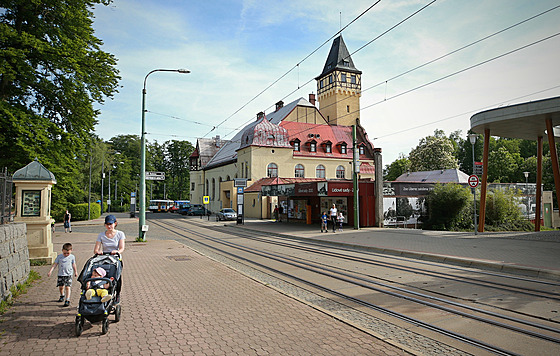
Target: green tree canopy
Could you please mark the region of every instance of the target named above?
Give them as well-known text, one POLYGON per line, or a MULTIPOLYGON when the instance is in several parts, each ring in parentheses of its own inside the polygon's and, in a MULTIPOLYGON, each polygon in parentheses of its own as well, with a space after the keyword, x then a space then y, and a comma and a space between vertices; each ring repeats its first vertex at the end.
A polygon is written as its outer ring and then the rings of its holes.
POLYGON ((433 136, 428 136, 421 139, 419 145, 410 152, 409 159, 411 163, 411 171, 425 171, 443 169, 451 169, 458 168, 458 162, 455 156, 455 145, 453 140, 444 136, 441 130, 436 130, 433 136))
POLYGON ((409 160, 403 153, 399 153, 399 158, 388 165, 387 164, 385 170, 385 174, 384 181, 393 181, 401 175, 405 173, 409 170, 411 165, 409 160))
POLYGON ((12 172, 22 167, 36 157, 55 174, 58 183, 53 189, 53 206, 63 207, 67 200, 81 200, 85 194, 79 187, 80 175, 78 167, 80 153, 87 154, 98 112, 93 108, 93 103, 101 103, 116 92, 119 78, 114 56, 101 50, 102 41, 93 35, 91 8, 97 4, 110 4, 109 0, 67 1, 12 0, 2 2, 0 9, 0 128, 0 166, 6 166, 12 172))

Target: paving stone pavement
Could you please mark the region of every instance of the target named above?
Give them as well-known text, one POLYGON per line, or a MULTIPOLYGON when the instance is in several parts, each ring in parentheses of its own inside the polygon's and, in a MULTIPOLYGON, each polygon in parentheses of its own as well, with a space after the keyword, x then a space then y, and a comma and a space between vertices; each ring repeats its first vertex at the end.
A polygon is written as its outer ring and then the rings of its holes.
MULTIPOLYGON (((174 241, 168 240, 151 240, 145 244, 128 241, 124 255, 122 317, 116 324, 112 315, 108 334, 101 336, 101 325, 86 323, 81 337, 75 337, 74 322, 79 295, 79 284, 74 281, 70 307, 64 307, 59 302, 55 276, 46 277, 50 266, 32 267, 43 276, 25 295, 19 297, 7 313, 0 317, 0 355, 58 355, 62 354, 129 355, 322 355, 404 355, 408 353, 261 284, 174 241)), ((76 227, 73 234, 56 233, 54 240, 56 251, 60 251, 62 244, 67 241, 73 243, 79 271, 92 254, 96 232, 79 232, 76 227)), ((97 229, 102 231, 102 221, 97 229)))

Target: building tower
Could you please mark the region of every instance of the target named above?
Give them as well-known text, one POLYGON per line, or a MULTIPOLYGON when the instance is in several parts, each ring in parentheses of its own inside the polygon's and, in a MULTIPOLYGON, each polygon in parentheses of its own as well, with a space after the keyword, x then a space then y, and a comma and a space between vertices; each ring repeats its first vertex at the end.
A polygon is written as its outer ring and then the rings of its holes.
POLYGON ((359 122, 360 108, 361 84, 361 76, 362 72, 356 69, 341 35, 334 40, 324 67, 322 73, 316 78, 317 82, 317 86, 318 100, 320 104, 320 111, 330 125, 343 125, 348 126, 353 125, 359 122))

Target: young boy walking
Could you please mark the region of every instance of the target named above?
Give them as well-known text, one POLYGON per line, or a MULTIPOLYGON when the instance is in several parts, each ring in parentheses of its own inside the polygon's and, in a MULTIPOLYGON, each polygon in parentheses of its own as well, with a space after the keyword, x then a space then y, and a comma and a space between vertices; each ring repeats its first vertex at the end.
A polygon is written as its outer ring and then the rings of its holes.
POLYGON ((328 231, 328 217, 326 213, 327 212, 323 212, 321 216, 321 233, 324 231, 326 234, 328 231))
POLYGON ((57 288, 59 286, 60 295, 59 302, 64 301, 64 306, 69 306, 70 300, 72 281, 72 275, 78 277, 77 267, 76 266, 75 257, 72 253, 72 243, 65 243, 62 248, 62 253, 58 255, 48 274, 49 278, 54 269, 58 266, 57 288))

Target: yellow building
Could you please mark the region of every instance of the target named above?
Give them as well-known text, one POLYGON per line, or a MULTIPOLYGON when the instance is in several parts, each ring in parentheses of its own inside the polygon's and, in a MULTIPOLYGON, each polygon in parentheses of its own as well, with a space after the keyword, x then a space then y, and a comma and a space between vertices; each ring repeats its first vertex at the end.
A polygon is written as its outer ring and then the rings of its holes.
MULTIPOLYGON (((381 150, 373 147, 359 121, 359 99, 361 91, 361 72, 355 68, 341 36, 334 40, 322 74, 317 79, 319 103, 315 102, 315 94, 309 94, 309 100, 300 98, 288 104, 278 101, 274 112, 257 114, 255 121, 248 125, 229 141, 222 141, 218 138, 198 140, 196 149, 191 157, 191 203, 201 204, 204 195, 210 197, 209 210, 214 212, 227 207, 236 208, 237 192, 233 183, 236 178, 247 178, 247 187, 244 199, 244 217, 269 218, 276 204, 285 207, 286 218, 299 219, 305 215, 307 220, 318 217, 316 211, 335 201, 347 209, 343 212, 347 215, 353 213, 347 208, 354 205, 346 196, 333 199, 325 196, 320 199, 296 199, 282 194, 270 195, 266 185, 285 185, 290 192, 294 184, 330 182, 338 187, 352 182, 353 162, 353 142, 352 125, 356 125, 356 152, 359 156, 359 179, 373 182, 377 179, 381 184, 376 184, 382 192, 381 150), (304 215, 295 213, 303 210, 300 205, 310 209, 304 215)), ((376 193, 380 200, 382 205, 382 195, 376 193)), ((382 220, 375 218, 378 225, 382 220)), ((380 207, 371 207, 377 211, 380 207)))

